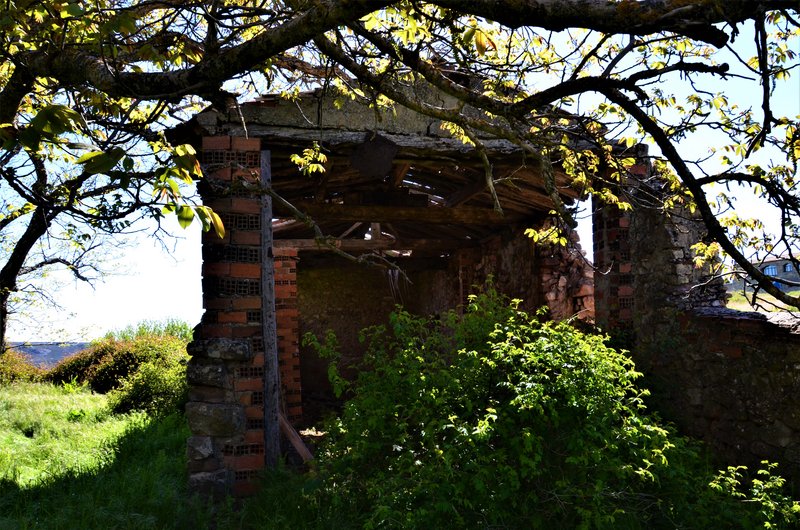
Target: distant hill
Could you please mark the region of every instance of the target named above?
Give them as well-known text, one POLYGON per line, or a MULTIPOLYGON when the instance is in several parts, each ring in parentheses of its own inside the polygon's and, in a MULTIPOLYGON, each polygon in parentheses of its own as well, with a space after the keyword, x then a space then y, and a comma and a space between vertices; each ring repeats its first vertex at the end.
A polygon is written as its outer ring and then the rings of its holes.
POLYGON ((11 347, 16 350, 29 356, 34 364, 45 367, 49 367, 54 365, 63 358, 76 353, 88 347, 91 343, 65 343, 43 342, 13 343, 12 341, 11 347))

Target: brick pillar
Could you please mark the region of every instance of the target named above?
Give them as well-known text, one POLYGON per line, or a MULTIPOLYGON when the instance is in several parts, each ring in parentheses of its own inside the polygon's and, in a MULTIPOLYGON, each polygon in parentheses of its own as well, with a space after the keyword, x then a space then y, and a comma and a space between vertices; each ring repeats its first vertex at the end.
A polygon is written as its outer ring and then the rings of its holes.
POLYGON ((290 423, 296 424, 302 420, 302 402, 299 345, 299 316, 297 302, 297 249, 287 248, 273 248, 275 272, 275 301, 279 363, 282 395, 283 411, 290 423))
MULTIPOLYGON (((215 495, 227 494, 246 495, 255 491, 258 474, 265 466, 265 343, 262 333, 262 260, 270 258, 261 246, 262 226, 260 194, 248 192, 258 182, 261 165, 260 140, 231 137, 205 137, 203 141, 202 157, 206 179, 201 188, 204 203, 221 216, 226 229, 225 237, 220 239, 213 230, 203 234, 203 300, 205 312, 188 350, 192 357, 186 370, 190 391, 187 415, 192 435, 188 441, 190 485, 198 492, 215 495)), ((291 423, 302 421, 302 415, 296 273, 297 249, 273 248, 275 271, 275 303, 282 410, 291 423)))
POLYGON ((223 240, 212 230, 203 234, 203 296, 205 312, 188 349, 192 357, 186 370, 190 391, 186 412, 192 434, 188 441, 189 479, 191 487, 203 493, 217 495, 230 493, 240 495, 252 492, 259 472, 264 466, 264 345, 261 320, 261 249, 260 196, 247 193, 240 182, 257 182, 260 168, 260 140, 211 136, 203 139, 202 159, 206 175, 201 191, 205 203, 221 216, 227 230, 223 240))
POLYGON ((699 269, 694 266, 691 245, 704 238, 705 226, 687 210, 675 209, 666 213, 660 200, 671 193, 665 182, 651 175, 649 165, 639 164, 629 169, 632 177, 625 191, 637 201, 633 210, 624 212, 612 205, 594 209, 594 259, 598 270, 595 274, 595 304, 597 321, 605 330, 629 330, 632 341, 625 346, 632 349, 638 368, 646 373, 656 370, 659 364, 670 362, 667 358, 678 351, 676 322, 683 311, 699 307, 724 305, 725 295, 721 279, 709 277, 710 269, 699 269))
POLYGON ((629 211, 623 211, 613 205, 600 204, 593 198, 593 259, 596 270, 594 274, 594 305, 596 322, 603 330, 630 330, 632 324, 634 299, 631 248, 629 233, 631 215, 629 211))

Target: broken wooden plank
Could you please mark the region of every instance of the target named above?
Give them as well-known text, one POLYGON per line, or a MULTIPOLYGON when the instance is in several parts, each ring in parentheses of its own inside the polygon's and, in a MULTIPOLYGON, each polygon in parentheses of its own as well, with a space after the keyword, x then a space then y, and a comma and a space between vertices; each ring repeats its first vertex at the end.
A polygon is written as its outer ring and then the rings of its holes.
POLYGON ((279 414, 280 428, 281 430, 303 461, 305 463, 313 460, 313 455, 307 447, 300 436, 294 428, 288 421, 282 413, 279 414))
POLYGON ((448 196, 445 200, 445 206, 450 207, 455 207, 465 203, 471 199, 487 191, 486 181, 482 181, 480 182, 474 182, 465 186, 448 196))
POLYGON ((396 188, 400 186, 411 168, 412 167, 410 163, 404 162, 405 163, 396 164, 392 175, 391 184, 392 187, 396 188))

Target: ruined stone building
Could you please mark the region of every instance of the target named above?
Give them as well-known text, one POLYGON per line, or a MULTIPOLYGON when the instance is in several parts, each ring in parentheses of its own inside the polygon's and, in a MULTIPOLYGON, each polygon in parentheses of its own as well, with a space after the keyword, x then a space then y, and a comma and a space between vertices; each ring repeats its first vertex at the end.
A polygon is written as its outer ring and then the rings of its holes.
MULTIPOLYGON (((800 339, 786 330, 787 347, 775 352, 765 373, 757 338, 771 323, 759 320, 744 326, 719 313, 725 290, 711 282, 701 289, 702 273, 694 269, 688 245, 699 227, 665 222, 658 212, 597 211, 594 220, 594 256, 600 274, 596 276, 578 249, 533 245, 524 229, 545 227, 553 207, 539 167, 506 140, 485 139, 484 144, 493 168, 500 213, 487 186, 484 166, 476 151, 442 130, 439 122, 404 109, 381 112, 350 100, 338 101, 323 93, 312 93, 293 101, 267 96, 226 115, 207 110, 178 132, 198 147, 206 176, 200 190, 205 203, 221 215, 227 230, 223 240, 211 231, 203 239, 204 315, 190 347, 188 417, 192 434, 188 442, 190 482, 199 489, 247 494, 253 490, 258 474, 275 455, 271 445, 281 421, 298 427, 312 424, 332 402, 326 362, 301 343, 303 333, 337 332, 346 365, 361 356, 358 330, 382 322, 397 303, 418 314, 435 314, 462 304, 473 288, 491 277, 499 291, 522 300, 525 310, 547 306, 552 318, 595 318, 604 329, 622 329, 632 334, 641 363, 666 402, 684 413, 686 429, 726 449, 735 444, 731 403, 749 399, 755 380, 744 381, 741 389, 724 388, 725 404, 713 409, 707 405, 722 391, 707 374, 747 370, 752 377, 769 378, 780 370, 800 370, 800 339), (310 149, 305 158, 323 164, 325 172, 303 172, 292 157, 310 149), (728 334, 717 345, 700 346, 710 332, 728 334), (315 141, 327 159, 314 158, 315 141)), ((748 416, 748 444, 756 444, 753 454, 791 455, 800 464, 800 412, 790 425, 773 416, 785 403, 772 400, 748 416), (781 438, 764 439, 756 426, 768 421, 781 438)), ((565 174, 554 167, 556 189, 565 202, 578 199, 565 174)), ((646 175, 646 164, 633 169, 646 175)))

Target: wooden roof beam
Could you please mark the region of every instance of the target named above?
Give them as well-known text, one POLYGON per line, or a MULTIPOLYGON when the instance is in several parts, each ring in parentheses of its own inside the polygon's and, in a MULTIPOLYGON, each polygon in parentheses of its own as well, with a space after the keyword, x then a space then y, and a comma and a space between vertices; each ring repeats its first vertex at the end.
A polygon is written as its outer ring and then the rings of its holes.
MULTIPOLYGON (((333 239, 329 240, 334 247, 346 252, 354 252, 378 250, 417 251, 450 251, 478 246, 479 242, 474 239, 409 239, 395 240, 387 238, 379 240, 353 239, 333 239)), ((330 247, 323 242, 312 238, 303 238, 301 239, 275 239, 272 244, 276 248, 294 248, 300 250, 307 250, 330 251, 330 247)))
MULTIPOLYGON (((460 207, 454 208, 430 207, 384 206, 373 206, 330 204, 317 204, 304 201, 295 203, 295 207, 308 215, 317 222, 336 221, 355 222, 359 221, 380 223, 403 222, 439 224, 470 225, 486 225, 499 226, 511 224, 523 220, 522 216, 511 214, 502 215, 489 208, 460 207)), ((283 210, 276 204, 276 215, 281 216, 291 216, 292 212, 283 210)))
POLYGON ((485 180, 480 182, 473 182, 461 188, 450 195, 445 200, 445 206, 450 207, 455 207, 465 203, 471 199, 483 193, 486 189, 486 184, 485 180))
POLYGON ((400 186, 408 173, 411 167, 411 163, 401 163, 395 165, 395 169, 392 175, 391 182, 392 187, 396 188, 400 186))

